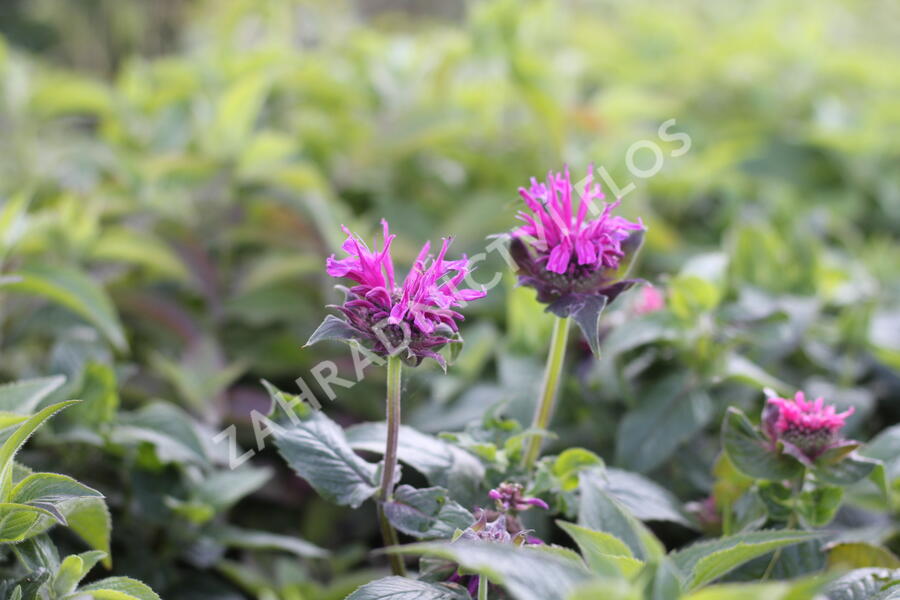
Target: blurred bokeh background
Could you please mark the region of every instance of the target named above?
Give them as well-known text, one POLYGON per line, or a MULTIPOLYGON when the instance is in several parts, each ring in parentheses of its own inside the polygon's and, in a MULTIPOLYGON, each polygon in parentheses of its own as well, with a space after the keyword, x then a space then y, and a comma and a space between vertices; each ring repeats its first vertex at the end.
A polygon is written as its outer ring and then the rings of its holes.
MULTIPOLYGON (((425 240, 455 235, 452 253, 484 252, 490 236, 514 225, 518 186, 566 163, 579 174, 593 161, 624 191, 622 214, 642 217, 650 229, 637 271, 665 294, 666 309, 642 315, 638 296, 626 297, 610 315, 603 362, 592 361, 586 347, 574 352, 556 427, 567 445, 582 444, 620 466, 651 475, 688 501, 709 494, 719 418, 726 405, 759 406, 762 387, 805 388, 857 409, 851 433, 865 440, 900 416, 900 5, 890 0, 718 2, 497 1, 81 0, 4 0, 0 13, 0 268, 24 279, 0 281, 0 376, 4 380, 64 373, 68 381, 58 395, 90 398, 89 407, 64 414, 31 448, 25 461, 74 475, 105 492, 112 507, 114 571, 143 578, 165 598, 340 598, 381 567, 366 554, 367 541, 377 539, 373 515, 329 506, 289 473, 271 447, 233 473, 211 435, 232 423, 247 448, 254 446, 249 414, 268 405, 261 377, 289 390, 322 358, 331 358, 351 378, 350 354, 339 344, 300 348, 338 297, 323 269, 325 257, 339 248, 342 223, 369 237, 385 216, 398 234, 394 256, 408 264, 425 240), (641 178, 628 165, 629 147, 646 140, 664 157, 658 174, 641 178), (297 540, 236 534, 235 526, 300 537, 336 553, 318 561, 297 540), (660 136, 659 126, 674 118, 667 131, 689 135, 691 143, 660 136), (633 435, 666 426, 665 436, 633 435)), ((529 290, 518 290, 497 252, 478 267, 481 281, 503 272, 504 282, 467 311, 464 354, 446 376, 433 366, 420 369, 407 383, 405 420, 430 433, 462 429, 486 410, 527 422, 550 325, 529 290)), ((330 416, 344 424, 382 418, 383 374, 372 368, 366 380, 324 406, 330 416)), ((472 447, 501 470, 503 457, 486 446, 472 447)), ((631 156, 645 170, 655 161, 647 147, 631 156)))

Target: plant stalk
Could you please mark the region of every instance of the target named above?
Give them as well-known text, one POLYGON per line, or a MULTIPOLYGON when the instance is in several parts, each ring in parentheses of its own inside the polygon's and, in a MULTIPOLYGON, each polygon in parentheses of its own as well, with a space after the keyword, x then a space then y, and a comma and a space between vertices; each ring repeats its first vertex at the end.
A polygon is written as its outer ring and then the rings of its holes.
MULTIPOLYGON (((380 526, 385 546, 394 546, 399 543, 397 533, 389 521, 384 511, 384 504, 392 499, 397 461, 397 452, 401 414, 401 382, 402 362, 399 357, 390 356, 387 363, 387 383, 386 416, 387 436, 381 482, 377 503, 380 526)), ((392 573, 399 576, 407 576, 402 556, 390 553, 389 557, 392 573)))
POLYGON ((479 578, 477 600, 488 600, 488 579, 484 575, 480 575, 479 578))
MULTIPOLYGON (((543 379, 541 395, 537 404, 531 428, 544 430, 548 428, 553 412, 566 351, 569 327, 569 318, 556 318, 551 339, 551 344, 547 360, 543 379)), ((522 463, 526 470, 531 470, 540 453, 543 437, 539 434, 533 434, 528 439, 522 463)))

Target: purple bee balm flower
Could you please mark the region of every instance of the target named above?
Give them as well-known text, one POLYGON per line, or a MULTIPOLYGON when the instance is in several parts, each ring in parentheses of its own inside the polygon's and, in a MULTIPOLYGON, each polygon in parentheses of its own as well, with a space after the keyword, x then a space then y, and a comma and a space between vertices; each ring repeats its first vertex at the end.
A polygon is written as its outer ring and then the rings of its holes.
POLYGON ((591 166, 578 201, 573 200, 573 188, 568 169, 561 173, 549 172, 545 184, 532 178, 530 187, 518 189, 529 210, 519 212, 518 217, 525 224, 512 232, 511 255, 518 268, 519 284, 536 288, 538 301, 548 304, 547 310, 561 317, 573 316, 586 335, 593 351, 598 352, 599 315, 607 304, 640 280, 623 280, 642 243, 645 227, 640 220, 636 223, 611 213, 621 202, 597 203, 604 198, 598 183, 594 183, 591 166), (595 213, 594 218, 589 218, 589 212, 595 213))
POLYGON ((838 413, 833 405, 825 405, 823 398, 818 398, 814 401, 807 401, 803 392, 798 391, 793 399, 774 397, 768 398, 762 420, 763 429, 773 444, 781 442, 786 452, 808 466, 829 450, 839 459, 859 445, 855 442, 840 438, 840 431, 845 424, 845 419, 854 413, 854 408, 838 413))
MULTIPOLYGON (((475 523, 460 533, 456 539, 461 540, 479 541, 504 544, 514 544, 518 546, 529 545, 543 545, 543 541, 538 538, 531 536, 529 530, 522 530, 510 534, 510 524, 519 522, 515 519, 508 519, 506 515, 502 514, 492 521, 488 521, 488 511, 477 509, 478 518, 475 523)), ((479 575, 465 576, 456 571, 446 580, 466 586, 473 598, 478 590, 479 575)), ((515 529, 521 529, 517 524, 515 529)))
POLYGON ((383 235, 380 250, 376 243, 373 250, 345 227, 341 227, 348 236, 342 247, 347 256, 339 259, 333 255, 327 259, 326 270, 329 275, 354 281, 355 285, 344 289, 346 297, 342 305, 332 307, 343 313, 345 321, 332 316, 326 319, 309 340, 308 344, 324 339, 356 340, 382 358, 402 351, 408 364, 417 365, 425 358, 432 358, 445 368, 446 362, 437 351, 447 344, 460 342, 457 322, 464 317, 454 309, 486 295, 485 291, 458 288, 470 271, 468 259, 446 260, 446 254, 452 240, 445 238, 437 257, 430 254, 430 243, 425 244, 402 283, 397 282, 390 250, 395 235, 390 234, 388 223, 382 219, 383 235))
POLYGON ((525 497, 523 494, 523 485, 515 483, 502 483, 497 488, 490 491, 489 496, 496 501, 498 510, 505 513, 510 512, 519 512, 530 509, 533 506, 537 506, 545 510, 550 509, 546 502, 539 498, 533 497, 525 497))

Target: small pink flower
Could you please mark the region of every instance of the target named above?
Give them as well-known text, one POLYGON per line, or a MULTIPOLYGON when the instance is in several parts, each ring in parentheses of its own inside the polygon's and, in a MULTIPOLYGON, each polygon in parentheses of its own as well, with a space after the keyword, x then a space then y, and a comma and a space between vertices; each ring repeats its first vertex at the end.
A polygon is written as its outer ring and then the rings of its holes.
MULTIPOLYGON (((375 243, 372 250, 346 227, 341 227, 348 236, 341 248, 348 255, 339 259, 333 255, 326 260, 326 272, 333 277, 350 279, 357 284, 346 290, 346 299, 342 305, 333 307, 343 312, 352 338, 365 343, 375 353, 385 357, 401 347, 406 350, 408 361, 416 365, 424 358, 432 358, 444 366, 445 360, 436 351, 459 336, 457 321, 464 319, 462 315, 453 309, 487 295, 483 290, 460 289, 460 285, 470 272, 468 260, 465 256, 457 260, 446 260, 447 251, 452 240, 445 238, 436 257, 430 254, 430 243, 425 244, 402 283, 397 282, 389 247, 396 236, 389 233, 388 223, 382 219, 383 234, 380 248, 375 243)), ((313 339, 324 339, 325 335, 314 334, 313 339)))
POLYGON ((658 289, 648 284, 641 289, 641 295, 639 299, 635 304, 633 310, 636 315, 641 315, 651 313, 665 308, 665 297, 658 289))
POLYGON ((525 497, 523 493, 523 485, 515 483, 502 483, 495 489, 490 490, 489 496, 496 501, 498 510, 502 512, 519 512, 530 509, 533 505, 548 511, 549 507, 546 502, 539 498, 533 497, 525 497))
POLYGON ((818 398, 814 401, 807 401, 803 392, 798 390, 793 399, 769 397, 763 413, 763 428, 772 442, 783 442, 786 452, 806 464, 810 464, 826 450, 849 444, 840 437, 840 431, 845 424, 845 419, 854 413, 854 408, 838 413, 833 405, 825 405, 823 398, 818 398))

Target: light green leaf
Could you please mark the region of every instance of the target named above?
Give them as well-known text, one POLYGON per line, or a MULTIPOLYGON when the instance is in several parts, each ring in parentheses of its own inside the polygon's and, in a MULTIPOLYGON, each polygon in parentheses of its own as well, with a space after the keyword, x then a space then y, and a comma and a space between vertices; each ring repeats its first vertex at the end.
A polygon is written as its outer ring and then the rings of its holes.
POLYGON ((34 432, 41 425, 48 419, 62 409, 78 402, 77 400, 70 400, 48 406, 29 418, 17 427, 15 431, 0 445, 0 499, 8 499, 10 495, 15 455, 34 432))
POLYGON ((622 541, 629 547, 636 558, 647 561, 662 557, 665 553, 663 546, 655 536, 620 503, 607 492, 603 478, 603 472, 595 469, 590 469, 581 472, 579 489, 581 494, 578 512, 578 524, 583 527, 608 533, 622 541))
POLYGON ((110 541, 112 525, 110 514, 105 502, 102 498, 87 497, 66 502, 63 511, 66 517, 69 529, 73 531, 85 541, 91 548, 104 553, 102 564, 107 568, 112 568, 112 561, 110 555, 110 541))
POLYGON ((31 265, 15 273, 20 279, 16 282, 4 282, 0 281, 0 285, 10 291, 43 296, 68 308, 96 326, 117 349, 126 350, 128 346, 122 326, 115 308, 103 288, 82 272, 70 268, 46 265, 31 265))
POLYGON ((190 275, 181 259, 166 243, 151 233, 123 227, 111 227, 104 230, 91 249, 91 257, 97 260, 125 262, 145 267, 153 272, 180 282, 189 281, 190 275))
POLYGON ((724 575, 744 563, 782 547, 818 538, 821 534, 810 532, 787 530, 768 530, 741 534, 699 543, 673 553, 671 557, 676 566, 685 576, 687 589, 695 589, 724 575))
POLYGON ((643 521, 666 521, 675 522, 688 527, 695 527, 682 511, 680 501, 670 492, 650 479, 641 475, 618 469, 610 468, 606 470, 607 492, 622 504, 637 518, 643 521))
POLYGON ((609 533, 597 531, 562 521, 557 521, 558 525, 571 536, 578 546, 584 559, 593 572, 599 575, 613 579, 624 577, 629 579, 641 569, 644 563, 634 557, 630 548, 623 542, 609 533))
POLYGON ((830 545, 827 549, 827 563, 829 568, 842 570, 875 567, 879 568, 900 569, 900 559, 891 551, 883 547, 861 542, 841 543, 830 545))
POLYGON ((159 596, 147 585, 137 580, 126 577, 111 577, 93 583, 81 588, 74 593, 75 599, 84 593, 97 600, 161 600, 159 596))

